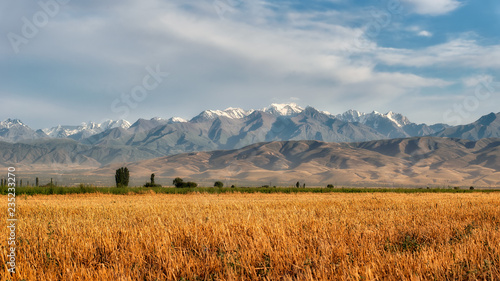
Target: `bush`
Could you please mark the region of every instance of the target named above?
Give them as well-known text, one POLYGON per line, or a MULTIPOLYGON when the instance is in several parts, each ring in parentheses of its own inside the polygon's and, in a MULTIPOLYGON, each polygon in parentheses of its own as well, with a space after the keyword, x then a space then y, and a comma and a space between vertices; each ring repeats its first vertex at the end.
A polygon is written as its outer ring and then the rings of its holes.
POLYGON ((469 189, 471 190, 474 190, 474 187, 472 186, 471 185, 469 189))
POLYGON ((223 183, 224 182, 218 181, 217 180, 214 184, 214 187, 222 188, 224 186, 223 183))
POLYGON ((174 186, 178 188, 193 188, 198 186, 197 183, 193 182, 185 182, 180 178, 178 177, 173 180, 173 182, 174 186))
POLYGON ((194 182, 186 182, 184 187, 194 188, 198 186, 198 184, 194 182))
POLYGON ((185 187, 183 186, 184 184, 183 179, 182 179, 178 177, 173 180, 173 185, 178 188, 185 187))
POLYGON ((329 185, 328 183, 327 188, 334 188, 334 185, 330 184, 329 185))

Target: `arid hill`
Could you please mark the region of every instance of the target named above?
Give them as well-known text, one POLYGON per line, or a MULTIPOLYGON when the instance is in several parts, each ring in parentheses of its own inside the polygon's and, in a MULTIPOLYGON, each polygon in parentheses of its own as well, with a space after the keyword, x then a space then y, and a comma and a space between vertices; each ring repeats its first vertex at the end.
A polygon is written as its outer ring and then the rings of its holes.
MULTIPOLYGON (((429 137, 386 140, 357 143, 329 143, 317 141, 294 141, 259 143, 235 150, 189 153, 146 160, 127 164, 134 176, 147 178, 148 174, 154 173, 161 178, 167 179, 179 176, 207 183, 213 180, 223 180, 228 184, 251 184, 292 185, 297 181, 304 182, 309 185, 344 184, 369 185, 459 185, 500 186, 500 139, 484 139, 477 141, 429 137)), ((112 174, 119 165, 108 165, 91 173, 92 175, 101 176, 112 174)))

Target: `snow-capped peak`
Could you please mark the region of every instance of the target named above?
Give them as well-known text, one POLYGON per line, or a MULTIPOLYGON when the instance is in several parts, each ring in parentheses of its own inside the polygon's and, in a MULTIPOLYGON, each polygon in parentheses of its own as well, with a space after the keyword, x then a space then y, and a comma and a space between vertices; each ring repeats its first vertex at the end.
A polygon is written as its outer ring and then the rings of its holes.
POLYGON ((247 116, 251 114, 255 110, 244 110, 240 108, 234 108, 230 107, 224 110, 206 110, 199 114, 196 118, 210 119, 214 119, 218 117, 224 117, 232 119, 239 119, 247 116))
POLYGON ((362 117, 366 114, 359 111, 351 109, 341 114, 336 115, 336 119, 337 118, 343 121, 350 122, 361 122, 362 117))
POLYGON ((385 114, 375 111, 370 112, 372 113, 365 113, 354 110, 349 110, 344 113, 336 115, 336 118, 348 122, 358 122, 364 124, 371 123, 378 124, 377 119, 378 118, 388 119, 398 127, 402 127, 411 123, 406 117, 398 113, 395 113, 391 111, 385 114))
POLYGON ((0 128, 11 128, 17 126, 22 126, 27 127, 21 120, 17 119, 13 119, 9 118, 4 121, 0 122, 0 128))
POLYGON ((398 127, 402 127, 411 123, 408 118, 402 115, 402 114, 391 112, 393 111, 389 111, 389 112, 385 114, 386 117, 398 125, 398 127))
POLYGON ((173 117, 167 120, 169 121, 167 122, 172 123, 183 123, 188 122, 188 121, 180 117, 173 117))
POLYGON ((97 134, 109 129, 115 128, 119 128, 128 129, 131 125, 131 123, 125 120, 121 119, 122 120, 106 120, 101 123, 98 123, 89 121, 88 123, 84 122, 78 126, 65 126, 59 125, 55 127, 43 129, 41 130, 50 137, 61 138, 65 138, 76 134, 81 133, 86 136, 97 134))
POLYGON ((262 111, 275 115, 282 116, 288 116, 296 114, 298 114, 304 111, 304 108, 301 107, 294 103, 283 104, 279 104, 273 103, 268 107, 263 109, 262 111))
POLYGON ((230 107, 228 108, 226 108, 223 112, 229 116, 230 118, 237 119, 243 118, 249 115, 255 111, 253 110, 245 110, 240 108, 236 108, 230 107))
MULTIPOLYGON (((111 120, 110 120, 104 124, 108 127, 106 129, 114 128, 118 128, 119 127, 124 129, 128 129, 131 125, 131 123, 126 120, 122 119, 118 120, 115 121, 111 120)), ((102 125, 101 126, 102 128, 102 125)))

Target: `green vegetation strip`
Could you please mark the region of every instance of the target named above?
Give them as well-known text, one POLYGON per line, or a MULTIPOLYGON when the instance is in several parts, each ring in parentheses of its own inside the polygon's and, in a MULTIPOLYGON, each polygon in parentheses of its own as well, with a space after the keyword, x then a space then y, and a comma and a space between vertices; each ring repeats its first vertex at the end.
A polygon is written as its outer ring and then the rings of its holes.
MULTIPOLYGON (((57 194, 82 194, 91 193, 114 194, 145 194, 154 191, 155 193, 172 194, 207 193, 213 194, 224 193, 317 193, 408 193, 462 193, 485 192, 500 192, 500 189, 477 189, 473 190, 465 189, 441 188, 432 188, 428 189, 422 188, 314 188, 266 187, 250 187, 218 188, 212 187, 206 188, 202 187, 192 188, 171 188, 155 187, 151 188, 137 187, 90 187, 86 186, 74 187, 64 187, 55 186, 51 187, 16 187, 16 195, 31 195, 42 194, 46 195, 57 194)), ((5 195, 8 193, 7 187, 0 187, 0 194, 5 195)))

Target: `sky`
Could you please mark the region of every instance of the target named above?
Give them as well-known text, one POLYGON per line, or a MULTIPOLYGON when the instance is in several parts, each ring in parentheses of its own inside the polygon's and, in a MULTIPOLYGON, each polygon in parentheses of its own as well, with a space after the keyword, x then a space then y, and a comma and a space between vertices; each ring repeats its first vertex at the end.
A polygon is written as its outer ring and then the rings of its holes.
POLYGON ((18 118, 34 129, 63 125, 77 125, 83 122, 124 119, 133 122, 139 118, 170 117, 177 116, 189 119, 206 109, 224 109, 228 107, 259 109, 274 103, 295 103, 303 107, 310 106, 336 114, 352 109, 367 112, 400 112, 416 123, 446 123, 452 125, 471 123, 489 112, 500 112, 500 0, 374 0, 370 1, 320 0, 301 1, 203 0, 184 1, 176 0, 90 0, 86 1, 62 0, 20 1, 0 1, 0 119, 18 118))

